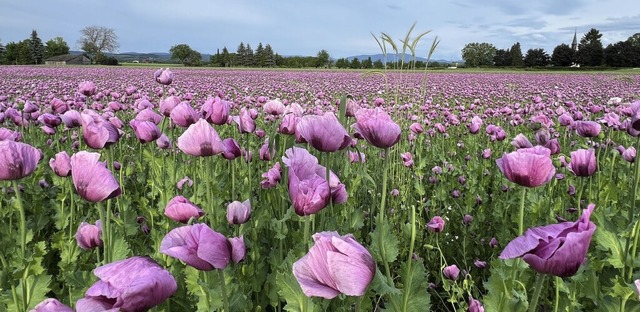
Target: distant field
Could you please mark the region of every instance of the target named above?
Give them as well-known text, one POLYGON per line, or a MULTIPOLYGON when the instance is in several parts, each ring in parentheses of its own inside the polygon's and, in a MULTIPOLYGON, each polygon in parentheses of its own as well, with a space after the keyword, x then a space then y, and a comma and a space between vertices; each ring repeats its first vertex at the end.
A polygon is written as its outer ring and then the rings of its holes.
MULTIPOLYGON (((579 70, 581 69, 569 70, 537 69, 487 68, 458 68, 454 69, 446 68, 430 68, 427 72, 435 72, 442 73, 446 72, 457 73, 507 73, 511 74, 516 73, 533 73, 564 74, 640 74, 640 68, 609 69, 603 70, 579 70)), ((307 71, 343 71, 348 72, 353 71, 372 72, 381 70, 365 69, 354 70, 352 69, 343 69, 333 68, 329 69, 309 68, 249 68, 239 67, 227 68, 200 66, 202 67, 186 67, 180 64, 164 63, 120 63, 122 67, 143 68, 149 67, 166 68, 166 67, 173 68, 208 69, 226 70, 224 69, 235 70, 287 70, 298 71, 302 70, 307 71)), ((413 72, 419 73, 423 73, 425 69, 417 69, 413 72)), ((400 72, 399 70, 387 70, 389 71, 400 72)), ((412 72, 405 69, 404 72, 412 72)))

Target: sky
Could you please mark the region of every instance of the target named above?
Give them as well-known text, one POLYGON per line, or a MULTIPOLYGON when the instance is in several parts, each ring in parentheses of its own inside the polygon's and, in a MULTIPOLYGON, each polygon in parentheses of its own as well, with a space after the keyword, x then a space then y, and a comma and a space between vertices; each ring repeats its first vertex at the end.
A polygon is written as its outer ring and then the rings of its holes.
POLYGON ((34 28, 43 42, 58 36, 63 37, 72 50, 80 50, 77 43, 82 28, 88 26, 101 26, 114 29, 118 38, 119 52, 168 52, 171 46, 183 43, 202 53, 211 54, 224 47, 234 53, 241 41, 255 49, 259 43, 270 44, 275 53, 285 56, 295 55, 314 56, 322 49, 327 50, 332 58, 382 53, 374 37, 384 33, 393 38, 399 47, 412 24, 417 23, 410 38, 430 30, 417 44, 416 56, 426 57, 432 42, 436 37, 441 41, 431 59, 460 60, 462 47, 471 42, 487 42, 499 49, 506 49, 519 41, 524 55, 529 48, 543 48, 550 56, 554 48, 563 42, 570 45, 576 29, 579 39, 592 28, 598 29, 602 35, 603 46, 623 40, 640 31, 640 7, 635 0, 446 0, 435 1, 425 0, 380 0, 360 1, 338 0, 308 1, 282 0, 233 0, 229 1, 209 0, 43 0, 0 0, 0 41, 3 45, 29 38, 34 28))

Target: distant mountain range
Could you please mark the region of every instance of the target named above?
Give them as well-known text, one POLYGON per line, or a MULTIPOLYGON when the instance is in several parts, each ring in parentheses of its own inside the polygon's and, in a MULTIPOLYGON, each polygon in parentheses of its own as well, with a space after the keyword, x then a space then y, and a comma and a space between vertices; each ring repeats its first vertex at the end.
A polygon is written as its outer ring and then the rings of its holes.
MULTIPOLYGON (((115 54, 107 53, 104 55, 115 57, 120 62, 131 62, 135 61, 142 62, 169 62, 171 59, 171 54, 166 52, 153 52, 149 53, 129 52, 124 52, 115 54)), ((373 62, 380 60, 384 62, 385 58, 383 54, 365 54, 361 55, 358 55, 346 57, 349 62, 357 57, 359 61, 367 60, 370 56, 373 62)), ((448 63, 464 63, 460 60, 456 61, 440 59, 434 60, 433 59, 429 62, 448 63)), ((202 54, 202 62, 207 62, 210 60, 211 54, 202 54)), ((393 62, 395 59, 393 54, 387 54, 386 58, 387 62, 393 62)), ((416 57, 417 61, 425 62, 427 58, 421 57, 416 57)), ((405 55, 405 62, 409 62, 411 59, 411 55, 405 55)), ((85 53, 82 51, 70 51, 71 54, 80 54, 85 53)), ((401 58, 401 54, 398 54, 397 61, 400 62, 401 58)), ((333 58, 334 61, 338 59, 333 58)))

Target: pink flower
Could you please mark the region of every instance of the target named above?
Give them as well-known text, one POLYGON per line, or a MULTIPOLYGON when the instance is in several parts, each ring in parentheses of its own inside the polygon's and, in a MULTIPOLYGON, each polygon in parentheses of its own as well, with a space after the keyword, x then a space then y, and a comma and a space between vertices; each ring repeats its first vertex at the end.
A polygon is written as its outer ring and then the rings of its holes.
POLYGON ((314 244, 307 254, 293 264, 293 273, 301 287, 304 294, 310 297, 316 296, 331 299, 342 293, 349 296, 360 296, 364 295, 375 274, 376 268, 375 262, 369 252, 355 240, 351 233, 341 237, 337 232, 322 232, 313 234, 314 244))

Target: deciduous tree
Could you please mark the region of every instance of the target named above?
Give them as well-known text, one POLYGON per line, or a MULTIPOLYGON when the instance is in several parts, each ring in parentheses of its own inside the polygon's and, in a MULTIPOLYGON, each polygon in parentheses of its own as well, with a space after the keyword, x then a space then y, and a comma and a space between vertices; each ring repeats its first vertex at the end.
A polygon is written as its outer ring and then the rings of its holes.
POLYGON ((529 67, 536 66, 540 66, 540 67, 548 65, 549 61, 549 56, 545 51, 543 48, 538 48, 534 49, 529 49, 526 54, 524 58, 524 65, 529 67))
POLYGON ((506 50, 502 49, 498 49, 495 54, 493 60, 494 65, 500 67, 511 66, 512 61, 511 60, 511 53, 509 49, 506 50))
POLYGON ((493 63, 493 59, 496 52, 496 48, 492 44, 488 43, 468 43, 462 50, 462 57, 465 62, 466 66, 470 67, 487 66, 491 66, 493 63))
POLYGON ((317 54, 316 58, 317 60, 315 66, 316 68, 321 67, 330 67, 330 56, 327 50, 321 49, 317 54))
POLYGON ((86 52, 90 56, 95 58, 95 62, 98 64, 104 53, 108 52, 112 53, 117 52, 118 48, 119 48, 118 39, 114 29, 101 26, 87 26, 81 30, 81 36, 78 43, 82 50, 86 52))
POLYGON ((575 53, 569 45, 563 43, 555 47, 552 54, 551 59, 551 63, 555 66, 559 66, 563 67, 570 66, 575 62, 575 53))
POLYGON ((179 44, 171 47, 169 51, 171 55, 171 59, 177 59, 181 63, 186 66, 196 66, 200 65, 201 58, 201 54, 197 51, 193 50, 189 45, 185 44, 179 44))
POLYGON ((44 53, 45 59, 50 57, 59 55, 68 54, 70 50, 70 49, 66 41, 61 37, 57 37, 47 41, 45 45, 45 49, 44 53))

